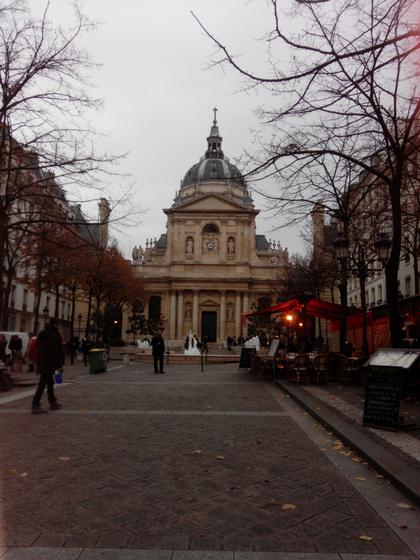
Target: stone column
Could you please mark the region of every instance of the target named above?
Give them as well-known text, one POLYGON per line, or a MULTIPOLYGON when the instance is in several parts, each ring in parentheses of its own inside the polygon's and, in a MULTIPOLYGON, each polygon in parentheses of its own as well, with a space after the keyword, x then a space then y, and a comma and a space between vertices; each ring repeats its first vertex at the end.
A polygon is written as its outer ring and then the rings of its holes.
POLYGON ((236 292, 236 299, 235 320, 235 336, 237 339, 240 335, 241 331, 241 292, 236 292))
POLYGON ((171 290, 170 295, 170 309, 169 330, 169 337, 170 339, 174 339, 176 335, 175 331, 176 327, 176 292, 171 290))
POLYGON ((177 320, 178 318, 177 327, 177 337, 182 339, 186 337, 186 333, 183 332, 184 318, 183 297, 183 292, 181 289, 178 293, 178 307, 177 314, 178 312, 177 320))
MULTIPOLYGON (((244 292, 243 297, 243 301, 242 312, 245 313, 249 311, 249 296, 248 292, 244 292)), ((245 336, 246 334, 246 327, 243 326, 241 322, 241 336, 245 336)))
POLYGON ((226 333, 226 292, 222 291, 220 294, 220 339, 222 344, 225 345, 226 333))
POLYGON ((194 334, 198 336, 198 290, 194 290, 193 293, 193 319, 192 324, 193 336, 194 334))
POLYGON ((249 296, 248 292, 244 292, 243 297, 243 306, 242 308, 243 312, 248 312, 249 310, 249 296))

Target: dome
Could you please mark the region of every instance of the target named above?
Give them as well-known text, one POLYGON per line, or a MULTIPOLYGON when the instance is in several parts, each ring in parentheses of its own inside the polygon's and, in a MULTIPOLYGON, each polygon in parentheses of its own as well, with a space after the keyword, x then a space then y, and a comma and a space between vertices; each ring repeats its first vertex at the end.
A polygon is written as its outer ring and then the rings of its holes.
POLYGON ((236 166, 230 163, 227 158, 223 158, 203 158, 189 169, 185 175, 181 183, 181 188, 199 181, 222 180, 229 180, 245 186, 245 182, 236 166))
POLYGON ((228 158, 224 156, 221 146, 222 141, 217 124, 216 117, 216 113, 217 109, 214 109, 214 118, 209 137, 207 139, 207 149, 204 156, 188 170, 181 182, 181 189, 187 186, 200 181, 231 181, 243 186, 246 185, 245 180, 236 166, 231 163, 228 158))

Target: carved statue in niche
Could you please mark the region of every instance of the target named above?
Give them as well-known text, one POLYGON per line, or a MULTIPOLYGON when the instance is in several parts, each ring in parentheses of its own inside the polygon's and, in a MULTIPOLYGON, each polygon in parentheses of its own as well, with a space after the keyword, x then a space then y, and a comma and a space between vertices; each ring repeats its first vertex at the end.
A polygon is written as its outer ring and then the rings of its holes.
POLYGON ((217 234, 213 233, 208 233, 203 236, 203 248, 204 252, 211 253, 216 253, 218 250, 218 238, 217 234))
POLYGON ((203 253, 211 254, 217 253, 219 249, 219 231, 218 227, 214 224, 208 224, 203 228, 202 237, 202 243, 203 243, 202 247, 203 253))
POLYGON ((235 239, 234 237, 230 237, 228 238, 227 247, 227 251, 228 255, 234 255, 235 253, 235 239))
POLYGON ((231 303, 227 305, 227 320, 233 320, 234 318, 234 312, 233 303, 232 305, 231 303))
POLYGON ((189 236, 186 240, 186 254, 192 256, 194 252, 194 241, 193 237, 189 236))
POLYGON ((192 316, 192 306, 190 302, 187 302, 185 308, 185 320, 191 320, 192 316))

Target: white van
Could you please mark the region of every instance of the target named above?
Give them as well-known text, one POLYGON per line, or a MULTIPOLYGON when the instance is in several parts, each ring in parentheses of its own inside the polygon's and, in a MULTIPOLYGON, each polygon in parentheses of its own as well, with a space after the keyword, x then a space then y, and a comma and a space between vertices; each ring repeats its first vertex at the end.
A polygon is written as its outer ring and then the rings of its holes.
POLYGON ((22 341, 22 357, 24 357, 26 353, 30 339, 30 333, 13 331, 0 331, 0 334, 4 335, 7 341, 6 350, 6 358, 9 358, 11 355, 11 351, 8 346, 9 346, 9 342, 12 335, 17 335, 22 341))

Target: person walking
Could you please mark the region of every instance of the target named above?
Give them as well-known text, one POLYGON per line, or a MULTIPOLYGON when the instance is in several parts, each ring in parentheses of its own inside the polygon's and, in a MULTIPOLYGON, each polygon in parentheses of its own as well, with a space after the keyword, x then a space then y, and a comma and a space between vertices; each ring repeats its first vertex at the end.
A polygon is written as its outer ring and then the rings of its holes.
POLYGON ((83 355, 83 360, 85 367, 86 365, 87 367, 88 363, 89 352, 92 347, 92 344, 89 338, 84 337, 81 344, 80 348, 83 355))
POLYGON ((153 337, 151 342, 153 359, 154 361, 154 370, 156 374, 161 373, 165 373, 163 369, 164 354, 165 346, 164 340, 160 332, 157 332, 153 337), (157 368, 159 364, 159 369, 157 368))
POLYGON ((32 414, 47 412, 41 408, 41 401, 45 388, 47 388, 47 392, 50 410, 56 410, 62 407, 57 401, 54 391, 54 372, 58 370, 62 372, 64 361, 64 350, 60 334, 57 328, 57 320, 53 318, 39 334, 37 339, 36 372, 40 377, 38 385, 32 401, 32 414))

